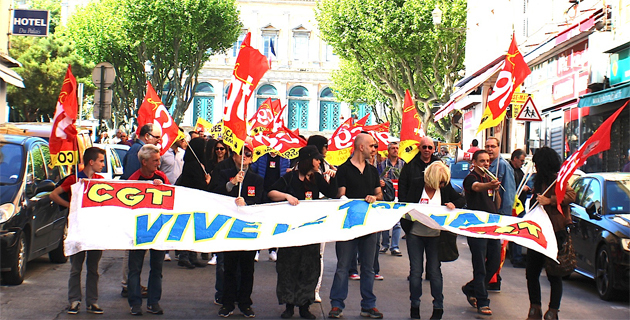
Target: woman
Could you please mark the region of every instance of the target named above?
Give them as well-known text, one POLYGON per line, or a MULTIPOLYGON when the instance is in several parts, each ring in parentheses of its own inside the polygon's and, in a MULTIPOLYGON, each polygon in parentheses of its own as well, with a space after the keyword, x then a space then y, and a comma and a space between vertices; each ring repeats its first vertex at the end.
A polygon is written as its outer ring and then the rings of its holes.
MULTIPOLYGON (((293 317, 295 305, 299 306, 299 313, 302 318, 309 319, 317 318, 309 310, 309 306, 314 302, 315 290, 320 273, 320 244, 313 244, 304 246, 282 248, 278 249, 278 257, 276 267, 278 275, 276 293, 280 304, 286 304, 286 310, 281 314, 281 318, 287 319, 293 317)), ((287 201, 292 205, 298 205, 300 200, 314 200, 320 198, 320 192, 331 199, 337 195, 337 186, 333 171, 326 172, 332 177, 328 183, 318 171, 323 157, 314 146, 306 146, 299 150, 299 160, 296 170, 291 171, 282 177, 272 186, 267 196, 273 201, 287 201)))
MULTIPOLYGON (((443 280, 441 270, 441 263, 438 257, 438 246, 440 231, 429 228, 417 221, 413 222, 407 214, 401 221, 401 227, 405 232, 410 264, 410 272, 409 285, 411 305, 410 318, 415 319, 420 319, 420 299, 422 292, 423 257, 426 253, 427 276, 430 280, 431 294, 433 298, 433 312, 430 319, 442 319, 444 306, 443 301, 443 280)), ((450 169, 439 160, 430 164, 424 172, 425 187, 418 203, 438 206, 443 205, 449 209, 462 208, 465 204, 465 198, 455 191, 450 183, 450 169)))
POLYGON ((209 174, 213 171, 217 164, 231 156, 229 147, 221 140, 218 140, 214 145, 213 151, 210 158, 208 160, 208 164, 207 166, 209 174))
MULTIPOLYGON (((568 205, 575 200, 575 193, 571 187, 565 186, 566 192, 561 202, 562 212, 558 212, 554 182, 561 167, 561 161, 556 151, 548 147, 542 147, 536 151, 532 159, 536 169, 533 192, 538 203, 543 206, 552 223, 559 249, 568 238, 567 226, 572 223, 571 216, 568 205)), ((526 275, 530 306, 527 319, 539 319, 543 318, 542 311, 540 279, 540 275, 546 260, 544 255, 533 250, 528 250, 526 258, 526 275)), ((551 289, 549 308, 544 315, 544 319, 558 319, 558 315, 563 288, 561 277, 547 274, 551 289)))

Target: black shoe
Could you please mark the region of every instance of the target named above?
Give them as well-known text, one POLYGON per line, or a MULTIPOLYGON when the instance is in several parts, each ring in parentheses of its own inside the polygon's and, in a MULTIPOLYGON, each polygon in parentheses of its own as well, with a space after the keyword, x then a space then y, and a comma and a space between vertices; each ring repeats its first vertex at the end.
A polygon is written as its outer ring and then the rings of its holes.
POLYGON ((193 262, 193 264, 195 267, 204 268, 207 266, 207 263, 198 261, 194 261, 196 262, 193 262))
POLYGON ((421 319, 420 314, 420 308, 418 307, 414 307, 412 306, 410 310, 410 318, 415 319, 421 319))
POLYGON ((126 286, 122 288, 121 295, 123 298, 127 298, 128 296, 128 290, 126 286))
POLYGON ((299 313, 301 318, 308 319, 316 319, 316 316, 311 313, 309 309, 309 305, 299 306, 299 313))
POLYGON ((233 314, 233 312, 234 308, 232 307, 231 309, 225 306, 223 306, 219 309, 218 314, 220 316, 226 318, 233 314))
POLYGON ((517 262, 512 262, 513 267, 516 268, 526 268, 526 263, 523 261, 515 261, 517 262))
POLYGON ((241 310, 239 306, 239 308, 245 318, 253 318, 255 317, 255 313, 253 309, 251 307, 247 307, 242 309, 241 310))
POLYGON ((292 317, 294 314, 294 305, 290 304, 286 304, 286 308, 281 315, 282 320, 283 319, 287 319, 292 318, 292 317))
POLYGON ((494 292, 500 292, 501 290, 501 284, 500 282, 496 282, 494 283, 490 283, 487 287, 487 291, 494 292))
POLYGON ((196 267, 190 261, 186 260, 181 260, 181 258, 178 262, 178 266, 179 266, 185 267, 189 269, 193 269, 196 267))
POLYGON ((97 305, 99 304, 93 303, 95 304, 88 305, 86 309, 88 313, 98 314, 102 314, 105 312, 97 305))
POLYGON ((80 301, 73 301, 69 307, 68 306, 67 313, 70 314, 76 314, 79 312, 79 308, 81 303, 80 301))
POLYGON ((207 253, 201 253, 201 259, 204 260, 209 260, 209 254, 207 253))
POLYGON ((137 316, 141 316, 143 313, 142 314, 142 309, 141 305, 135 305, 131 307, 130 311, 131 315, 137 316))
POLYGON ((442 309, 438 309, 434 308, 433 311, 433 312, 430 318, 432 320, 442 319, 442 317, 444 310, 442 309))
POLYGON ((147 306, 147 312, 154 314, 164 314, 164 312, 163 310, 157 302, 156 304, 150 305, 147 306))

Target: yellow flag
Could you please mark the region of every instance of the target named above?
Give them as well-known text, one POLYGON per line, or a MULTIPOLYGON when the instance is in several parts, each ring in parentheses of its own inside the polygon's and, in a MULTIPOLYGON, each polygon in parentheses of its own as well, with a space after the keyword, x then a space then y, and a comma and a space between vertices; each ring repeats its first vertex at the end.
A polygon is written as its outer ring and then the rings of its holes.
POLYGON ((481 122, 475 135, 477 135, 482 131, 486 129, 498 126, 503 120, 505 118, 507 111, 507 109, 502 112, 498 117, 494 117, 492 113, 492 112, 488 106, 485 107, 481 122))
POLYGON ((517 216, 521 214, 524 210, 524 207, 517 194, 515 197, 515 199, 512 210, 512 214, 513 216, 517 216))

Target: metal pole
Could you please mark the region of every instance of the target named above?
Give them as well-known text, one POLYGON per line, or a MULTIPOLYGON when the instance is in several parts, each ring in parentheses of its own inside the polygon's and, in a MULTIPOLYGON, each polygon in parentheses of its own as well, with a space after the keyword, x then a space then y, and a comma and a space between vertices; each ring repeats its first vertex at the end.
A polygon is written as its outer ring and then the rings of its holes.
POLYGON ((99 107, 99 126, 97 132, 98 132, 99 142, 104 143, 100 140, 101 130, 102 132, 103 113, 105 94, 105 89, 104 85, 105 79, 105 66, 101 65, 100 83, 99 88, 100 92, 99 107))

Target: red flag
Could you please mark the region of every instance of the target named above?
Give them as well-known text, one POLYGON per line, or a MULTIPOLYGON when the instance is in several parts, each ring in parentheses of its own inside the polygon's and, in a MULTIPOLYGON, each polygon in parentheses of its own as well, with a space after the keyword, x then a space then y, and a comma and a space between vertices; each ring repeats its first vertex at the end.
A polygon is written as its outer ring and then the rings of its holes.
MULTIPOLYGON (((329 140, 328 151, 326 155, 326 160, 329 164, 337 166, 342 164, 350 157, 355 137, 363 130, 363 125, 353 125, 353 118, 349 118, 337 128, 329 140)), ((360 119, 357 123, 360 123, 360 119)))
POLYGON ((178 136, 178 128, 168 111, 157 94, 149 81, 147 81, 147 92, 138 112, 137 123, 138 121, 138 128, 136 134, 139 136, 141 128, 146 124, 151 123, 160 127, 161 127, 162 131, 161 141, 159 145, 161 150, 160 155, 163 155, 171 146, 178 136))
POLYGON ((241 44, 241 46, 239 50, 247 46, 250 46, 251 34, 249 31, 244 38, 241 44))
POLYGON ((251 135, 253 136, 264 131, 270 130, 269 126, 275 118, 271 105, 272 103, 271 98, 267 98, 260 106, 257 111, 252 117, 249 121, 252 125, 251 126, 251 135))
POLYGON ((389 122, 379 124, 370 126, 364 126, 362 131, 366 131, 372 135, 378 142, 379 146, 377 151, 386 151, 388 147, 389 141, 389 135, 388 135, 390 124, 389 122))
POLYGON ((53 121, 53 125, 49 141, 49 148, 53 165, 71 165, 77 163, 79 157, 77 149, 77 130, 75 126, 75 122, 78 110, 77 97, 77 82, 71 71, 71 67, 69 64, 57 103, 56 110, 53 121))
POLYGON ((360 126, 362 127, 366 125, 367 121, 369 118, 370 114, 368 113, 363 117, 355 122, 354 125, 355 126, 360 126))
POLYGON ((402 120, 401 120, 400 143, 400 147, 399 156, 408 164, 415 156, 418 152, 418 146, 422 137, 426 136, 426 135, 422 127, 422 120, 418 114, 410 94, 409 90, 406 90, 403 108, 402 120))
POLYGON ((254 149, 254 153, 252 161, 256 161, 261 156, 269 152, 275 151, 283 157, 288 159, 292 159, 298 156, 300 148, 306 146, 307 142, 289 129, 283 126, 280 130, 271 133, 267 135, 258 135, 253 138, 252 144, 254 149))
POLYGON ((569 180, 577 168, 583 165, 589 157, 610 149, 610 136, 611 126, 618 116, 629 103, 627 102, 606 120, 586 142, 581 145, 579 149, 564 162, 559 172, 556 180, 555 191, 556 199, 559 199, 557 206, 559 211, 562 212, 560 204, 564 197, 569 180))
MULTIPOLYGON (((224 109, 224 128, 223 141, 239 154, 241 152, 247 133, 246 123, 247 115, 247 104, 255 88, 260 80, 269 68, 266 57, 257 50, 246 44, 240 50, 235 65, 227 102, 224 109)), ((248 32, 246 39, 250 36, 248 32)))
POLYGON ((515 90, 531 72, 528 66, 518 48, 514 34, 507 54, 505 58, 504 66, 498 77, 496 82, 490 95, 479 127, 477 133, 484 129, 497 126, 504 118, 506 114, 507 108, 511 101, 512 96, 515 90))

